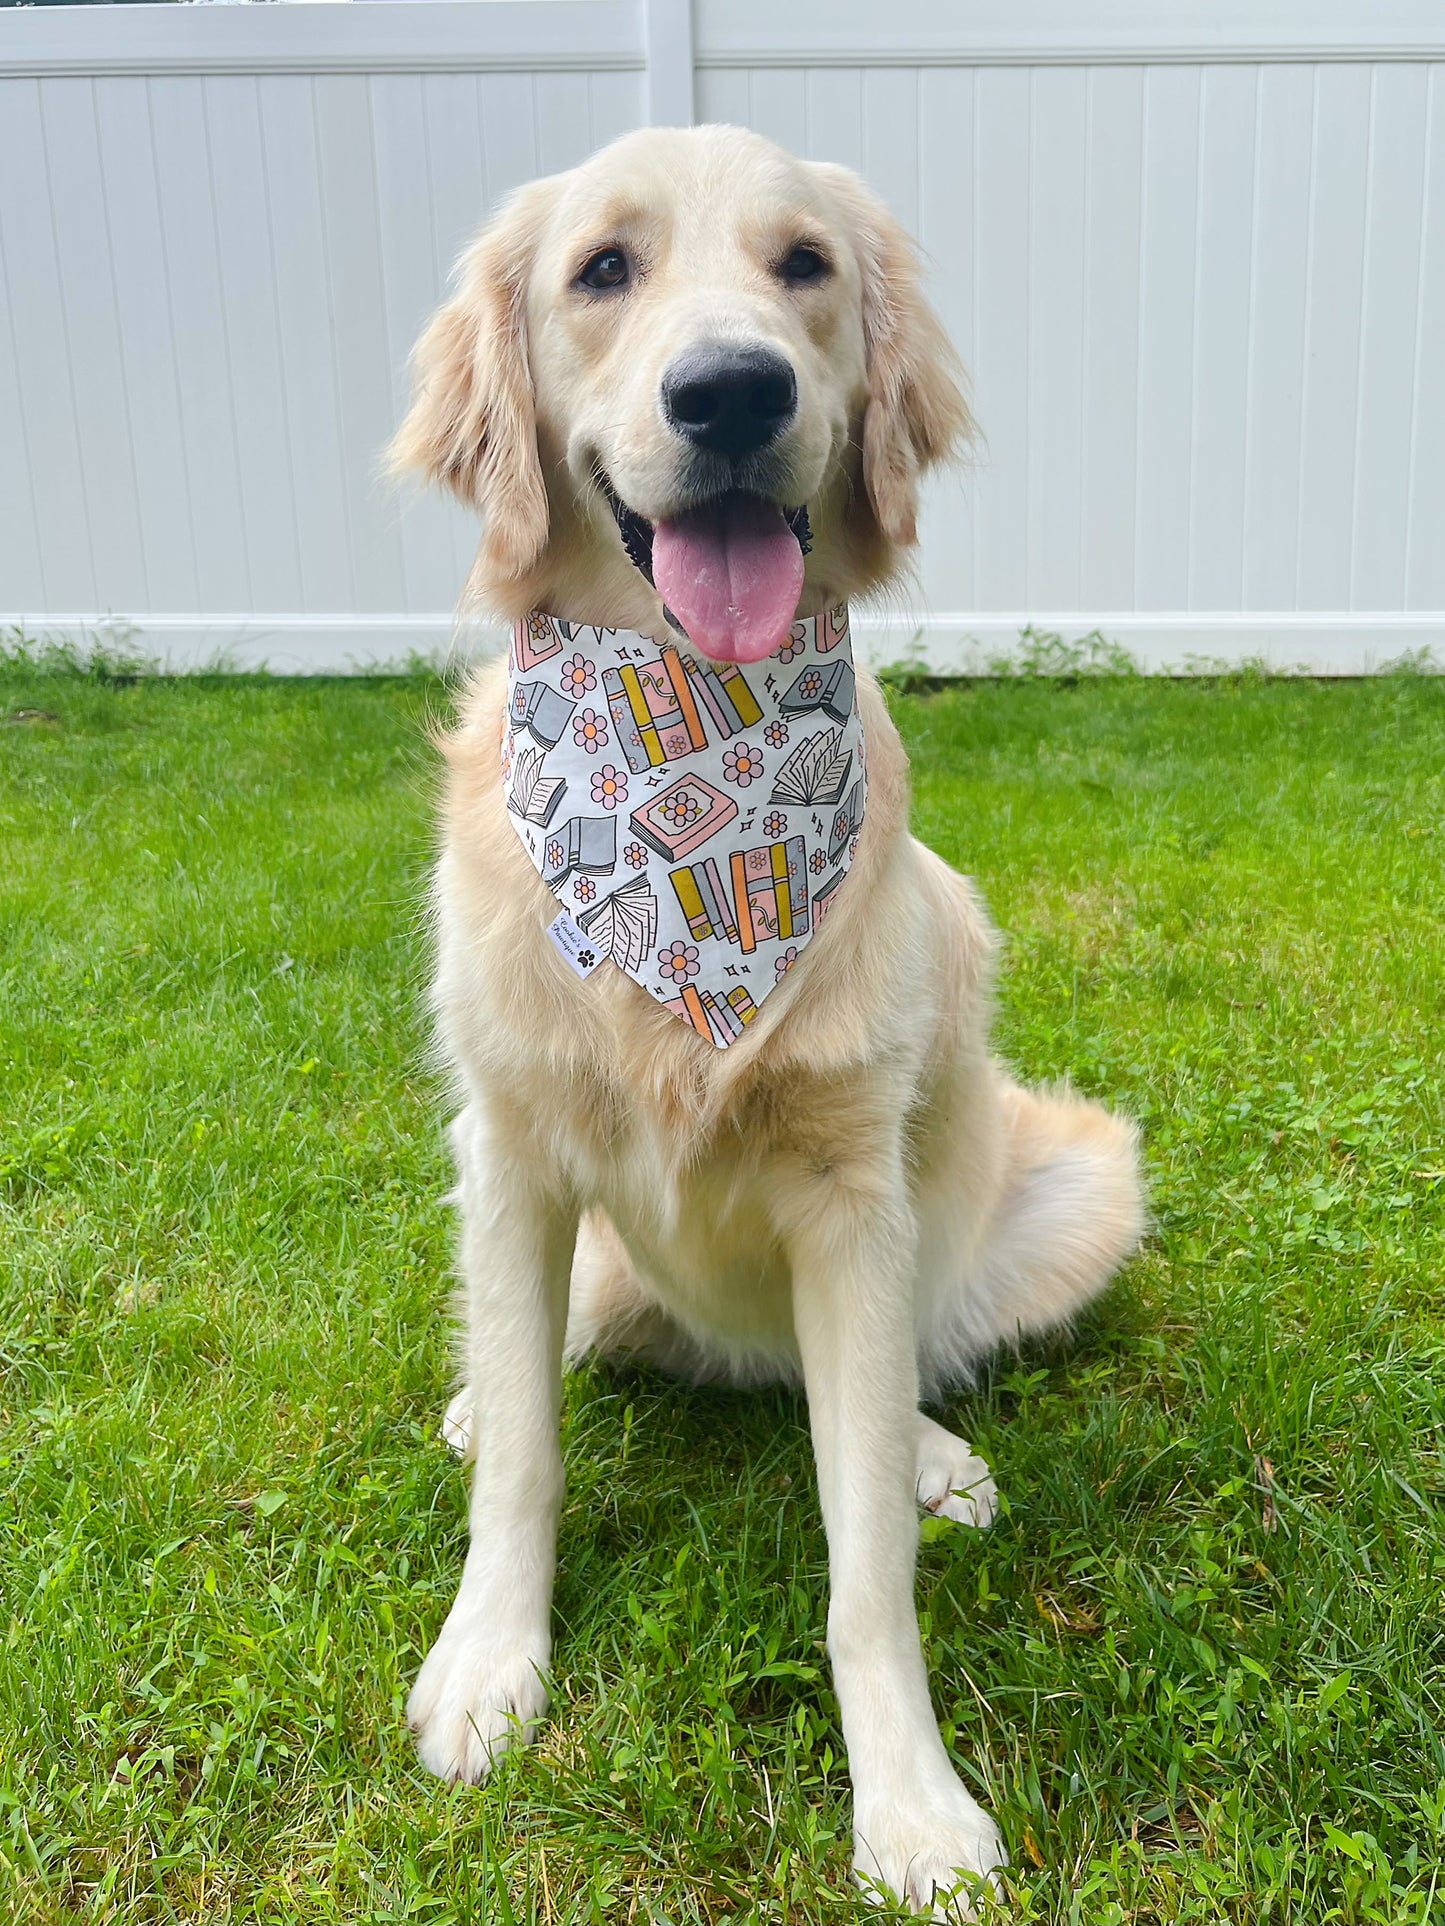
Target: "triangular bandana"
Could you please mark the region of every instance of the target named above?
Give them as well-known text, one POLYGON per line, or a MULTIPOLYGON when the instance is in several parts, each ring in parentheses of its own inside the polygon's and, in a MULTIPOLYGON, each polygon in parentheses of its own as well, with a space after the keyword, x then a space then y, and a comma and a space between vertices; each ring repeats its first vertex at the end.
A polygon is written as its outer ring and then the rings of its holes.
POLYGON ((629 632, 569 623, 536 612, 515 625, 502 764, 508 814, 533 864, 562 906, 553 939, 580 975, 609 958, 667 1008, 720 1048, 735 1041, 820 927, 852 863, 866 800, 865 744, 858 712, 846 606, 796 623, 778 652, 746 669, 629 632))

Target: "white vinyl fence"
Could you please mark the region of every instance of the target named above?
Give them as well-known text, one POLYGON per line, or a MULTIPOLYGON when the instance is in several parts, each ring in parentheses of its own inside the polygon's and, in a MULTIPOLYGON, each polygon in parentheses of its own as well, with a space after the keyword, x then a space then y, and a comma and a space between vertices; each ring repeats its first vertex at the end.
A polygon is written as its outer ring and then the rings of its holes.
POLYGON ((404 358, 465 240, 506 191, 645 121, 733 120, 864 172, 929 250, 935 297, 969 365, 987 448, 976 470, 932 490, 917 615, 859 625, 875 656, 918 653, 941 669, 976 666, 1030 623, 1073 636, 1099 626, 1151 666, 1248 655, 1349 673, 1445 640, 1445 9, 1437 0, 686 0, 371 0, 344 6, 38 8, 0 11, 0 623, 71 634, 115 623, 170 659, 334 668, 444 646, 475 536, 461 511, 389 489, 377 458, 404 405, 404 358))

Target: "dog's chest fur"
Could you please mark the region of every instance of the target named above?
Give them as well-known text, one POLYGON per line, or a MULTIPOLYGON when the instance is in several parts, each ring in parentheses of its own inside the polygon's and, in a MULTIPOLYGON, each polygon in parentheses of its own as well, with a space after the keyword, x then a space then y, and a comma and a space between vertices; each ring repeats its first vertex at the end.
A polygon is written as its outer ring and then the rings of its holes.
POLYGON ((485 1092, 491 1128, 582 1206, 605 1209, 645 1282, 681 1316, 745 1336, 783 1333, 790 1318, 781 1224, 795 1220, 800 1194, 875 1168, 878 1136, 919 1104, 932 1028, 924 998, 886 1003, 858 992, 865 980, 908 970, 922 927, 907 852, 903 753, 875 691, 867 691, 876 788, 855 867, 833 916, 744 1038, 726 1052, 707 1045, 620 973, 605 966, 579 981, 552 952, 544 931, 556 907, 506 821, 499 758, 503 673, 495 666, 479 676, 460 728, 445 745, 452 774, 437 891, 439 954, 435 999, 444 1043, 474 1092, 485 1092))

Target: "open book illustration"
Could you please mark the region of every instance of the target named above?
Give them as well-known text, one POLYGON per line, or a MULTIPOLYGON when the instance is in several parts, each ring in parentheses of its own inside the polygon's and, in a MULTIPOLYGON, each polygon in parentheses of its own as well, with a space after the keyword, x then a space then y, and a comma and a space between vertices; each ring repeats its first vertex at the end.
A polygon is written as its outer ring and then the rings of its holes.
POLYGON ((553 889, 572 875, 597 875, 611 872, 616 862, 616 823, 613 817, 578 816, 571 819, 547 836, 543 853, 542 878, 553 889))
POLYGON ((656 939, 658 912, 657 898, 646 880, 639 877, 610 893, 577 917, 578 924, 612 960, 630 974, 641 968, 656 939))
POLYGON ((544 828, 549 824, 566 786, 565 779, 543 776, 544 757, 543 750, 524 744, 516 755, 506 807, 525 820, 544 828))
POLYGON ((843 731, 833 727, 806 738, 789 756, 779 770, 770 799, 771 803, 834 806, 843 794, 852 765, 852 750, 842 748, 843 731))
POLYGON ((593 645, 600 648, 610 639, 615 638, 619 632, 616 628, 586 624, 572 623, 558 619, 555 626, 569 644, 587 637, 591 637, 593 645))

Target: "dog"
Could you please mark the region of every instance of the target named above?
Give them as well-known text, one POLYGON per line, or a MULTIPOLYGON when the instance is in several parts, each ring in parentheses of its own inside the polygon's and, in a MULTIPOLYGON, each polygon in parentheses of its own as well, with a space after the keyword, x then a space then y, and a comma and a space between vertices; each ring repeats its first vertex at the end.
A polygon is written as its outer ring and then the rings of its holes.
MULTIPOLYGON (((906 757, 876 683, 860 669, 840 702, 866 751, 866 806, 829 908, 797 898, 810 940, 778 954, 776 987, 747 992, 723 972, 706 1010, 737 1034, 710 1036, 693 1003, 638 968, 597 966, 580 903, 538 874, 564 841, 518 815, 511 764, 524 749, 535 803, 543 750, 510 728, 508 703, 535 725, 539 684, 519 679, 518 648, 570 646, 574 693, 621 635, 671 663, 679 701, 709 675, 773 676, 802 631, 816 650, 833 646, 847 601, 895 582, 915 541, 920 478, 970 437, 960 366, 923 294, 916 250, 877 198, 847 169, 803 161, 739 128, 634 132, 568 173, 523 187, 462 258, 454 291, 417 343, 413 404, 393 446, 394 464, 447 486, 483 520, 465 601, 517 626, 512 660, 475 671, 445 748, 443 840, 434 880, 436 1025, 461 1101, 453 1128, 464 1318, 462 1383, 446 1427, 471 1460, 470 1544, 457 1596, 408 1702, 422 1762, 442 1777, 475 1781, 544 1717, 562 1468, 558 1430, 563 1366, 586 1355, 640 1360, 693 1380, 798 1382, 805 1390, 829 1555, 828 1647, 850 1767, 857 1882, 931 1916, 967 1917, 966 1893, 1007 1862, 998 1828, 956 1776, 932 1712, 913 1598, 917 1506, 985 1527, 997 1501, 987 1465, 919 1408, 996 1348, 1069 1321, 1137 1246, 1145 1220, 1135 1127, 1090 1101, 1022 1089, 988 1054, 996 939, 974 888, 909 835, 906 757)), ((610 727, 600 688, 573 731, 610 727)), ((697 943, 664 951, 685 974, 697 943)), ((734 939, 748 906, 719 912, 734 939)), ((614 786, 650 780, 612 764, 614 786)))

